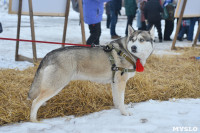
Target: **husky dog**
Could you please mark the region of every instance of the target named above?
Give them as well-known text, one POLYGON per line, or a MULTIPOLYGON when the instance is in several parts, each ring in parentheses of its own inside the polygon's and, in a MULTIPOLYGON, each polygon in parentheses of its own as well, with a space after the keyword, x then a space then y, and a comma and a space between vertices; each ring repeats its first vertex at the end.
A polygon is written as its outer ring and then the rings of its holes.
POLYGON ((70 81, 75 80, 88 80, 101 83, 111 83, 114 106, 119 109, 122 115, 131 115, 131 112, 126 111, 124 103, 124 94, 127 80, 135 75, 135 71, 130 72, 126 71, 123 72, 115 70, 115 74, 113 75, 112 65, 111 60, 114 60, 116 66, 128 69, 132 69, 135 67, 130 63, 131 62, 122 57, 129 57, 132 61, 132 62, 136 63, 136 59, 140 60, 143 67, 146 61, 154 49, 153 41, 154 37, 154 27, 149 31, 135 31, 130 25, 128 28, 128 36, 111 42, 112 46, 123 52, 123 56, 119 56, 119 54, 114 50, 110 51, 109 54, 101 47, 80 47, 72 46, 58 49, 54 50, 46 55, 41 62, 38 68, 36 73, 28 95, 28 98, 33 100, 31 109, 30 120, 37 123, 37 112, 41 105, 54 96, 60 92, 70 81), (109 58, 113 57, 113 59, 109 58))

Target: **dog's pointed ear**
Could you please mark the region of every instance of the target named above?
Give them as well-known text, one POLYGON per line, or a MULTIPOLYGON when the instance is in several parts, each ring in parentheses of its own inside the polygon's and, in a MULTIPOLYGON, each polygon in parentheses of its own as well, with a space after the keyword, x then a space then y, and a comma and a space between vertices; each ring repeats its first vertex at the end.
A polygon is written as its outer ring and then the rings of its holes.
POLYGON ((152 26, 149 31, 150 34, 153 40, 154 40, 154 36, 155 28, 156 27, 152 26))
POLYGON ((128 25, 128 37, 133 36, 133 34, 135 31, 132 26, 128 25))

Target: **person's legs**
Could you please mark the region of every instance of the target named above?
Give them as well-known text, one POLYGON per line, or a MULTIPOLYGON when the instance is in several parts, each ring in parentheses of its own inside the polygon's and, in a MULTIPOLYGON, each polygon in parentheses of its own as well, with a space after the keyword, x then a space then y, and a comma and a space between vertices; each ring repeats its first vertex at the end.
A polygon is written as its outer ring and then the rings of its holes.
POLYGON ((89 45, 94 45, 92 44, 98 45, 99 44, 99 40, 101 33, 101 23, 96 23, 98 24, 93 24, 89 25, 90 35, 90 36, 87 41, 86 43, 89 45))
POLYGON ((198 39, 200 43, 200 32, 199 34, 199 38, 198 39))
POLYGON ((174 29, 174 20, 172 21, 170 21, 170 25, 169 38, 172 34, 174 29))
POLYGON ((149 23, 148 21, 147 30, 151 30, 150 29, 154 24, 150 22, 149 23))
POLYGON ((110 26, 110 32, 111 36, 117 35, 116 34, 115 29, 118 17, 119 16, 115 13, 116 12, 111 10, 110 12, 111 14, 111 26, 110 24, 111 28, 110 26))
POLYGON ((190 19, 190 23, 189 30, 187 40, 192 41, 193 41, 194 25, 195 26, 196 21, 198 21, 198 18, 192 18, 190 19))
POLYGON ((3 28, 1 22, 0 23, 0 33, 4 32, 3 31, 3 28))
POLYGON ((173 31, 174 27, 174 21, 166 20, 165 21, 165 25, 164 36, 164 40, 171 40, 170 37, 173 31))
POLYGON ((159 21, 155 23, 155 27, 157 28, 159 39, 160 42, 162 42, 162 32, 161 25, 161 21, 159 21))
MULTIPOLYGON (((198 25, 200 24, 200 18, 199 16, 198 25)), ((200 43, 200 34, 199 32, 199 36, 198 39, 200 43)))
POLYGON ((199 43, 200 41, 200 33, 199 35, 199 43))
POLYGON ((182 26, 181 30, 179 31, 177 39, 180 41, 182 41, 183 37, 184 33, 185 35, 186 30, 187 30, 185 26, 182 26))
POLYGON ((100 43, 101 29, 101 22, 95 25, 97 25, 96 29, 97 27, 97 32, 96 30, 97 34, 97 38, 95 42, 94 43, 94 44, 99 45, 100 43))
POLYGON ((133 22, 134 16, 135 15, 131 15, 127 16, 127 24, 125 32, 126 36, 128 35, 128 25, 131 25, 131 27, 133 22))
POLYGON ((169 36, 168 37, 169 33, 169 28, 168 30, 169 26, 169 21, 167 20, 165 20, 165 24, 164 35, 164 40, 167 40, 169 36))
POLYGON ((142 23, 142 26, 140 30, 147 30, 147 27, 145 21, 140 22, 142 23))
POLYGON ((189 33, 189 26, 185 26, 185 32, 187 36, 189 33))
POLYGON ((107 28, 110 28, 110 24, 111 18, 110 14, 107 14, 107 21, 106 22, 107 28))

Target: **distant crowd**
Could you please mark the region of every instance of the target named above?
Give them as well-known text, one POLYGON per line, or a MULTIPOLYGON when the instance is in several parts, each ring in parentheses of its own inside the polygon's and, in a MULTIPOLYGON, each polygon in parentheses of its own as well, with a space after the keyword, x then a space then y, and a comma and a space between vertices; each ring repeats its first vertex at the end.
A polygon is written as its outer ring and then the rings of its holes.
MULTIPOLYGON (((149 30, 153 25, 156 27, 158 34, 159 42, 166 41, 172 41, 171 36, 174 29, 174 14, 177 2, 176 0, 124 0, 125 11, 127 18, 127 25, 125 31, 126 37, 128 33, 127 27, 132 24, 134 19, 136 19, 137 23, 138 30, 149 30), (163 36, 161 25, 161 20, 164 19, 165 21, 164 35, 163 36)), ((111 39, 117 39, 122 37, 116 33, 116 27, 118 19, 118 15, 121 15, 120 11, 122 7, 122 0, 83 0, 83 7, 84 21, 88 26, 90 31, 90 35, 87 41, 87 45, 99 45, 100 38, 101 34, 101 25, 102 17, 104 9, 104 3, 106 2, 105 6, 106 10, 107 18, 107 23, 106 25, 110 30, 111 39)), ((194 29, 195 23, 200 21, 199 16, 194 18, 187 18, 182 20, 181 28, 178 35, 177 40, 182 41, 185 33, 187 35, 186 39, 191 42, 193 39, 194 29)), ((200 40, 200 34, 199 36, 199 42, 200 40)))
MULTIPOLYGON (((128 36, 128 25, 132 26, 134 18, 137 22, 138 30, 149 30, 153 25, 157 28, 159 42, 166 41, 172 41, 171 36, 174 29, 174 20, 175 22, 174 14, 177 2, 177 0, 123 0, 125 9, 125 13, 127 17, 127 23, 125 31, 125 35, 128 36), (165 22, 164 30, 164 34, 163 36, 161 22, 162 18, 165 22)), ((86 43, 89 45, 99 45, 100 43, 101 29, 101 25, 102 17, 104 9, 104 3, 106 2, 105 6, 107 18, 107 22, 106 25, 110 30, 111 39, 117 39, 122 37, 116 33, 116 27, 118 19, 118 15, 121 15, 120 11, 122 7, 122 0, 82 0, 83 4, 83 9, 84 21, 88 26, 90 31, 90 35, 86 43)), ((187 39, 191 43, 193 40, 195 23, 200 22, 200 17, 195 17, 191 18, 183 18, 181 23, 181 27, 177 38, 179 41, 183 41, 183 39, 187 39), (186 33, 186 38, 183 37, 186 33)), ((78 0, 72 0, 72 4, 78 8, 78 0)), ((0 33, 3 32, 3 28, 0 22, 0 33)), ((198 39, 200 42, 200 34, 198 39)), ((79 11, 79 8, 74 10, 79 11)))

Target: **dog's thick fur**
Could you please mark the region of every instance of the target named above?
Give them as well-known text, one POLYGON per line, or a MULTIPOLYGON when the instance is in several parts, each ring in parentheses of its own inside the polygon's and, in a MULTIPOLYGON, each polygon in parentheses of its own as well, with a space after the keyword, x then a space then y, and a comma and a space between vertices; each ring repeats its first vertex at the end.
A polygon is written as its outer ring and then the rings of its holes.
MULTIPOLYGON (((37 112, 41 105, 51 98, 57 94, 72 80, 88 80, 101 83, 111 83, 114 106, 120 110, 121 114, 126 115, 131 115, 131 113, 126 110, 124 104, 124 96, 125 88, 127 80, 135 75, 135 72, 129 73, 124 73, 122 76, 120 71, 117 71, 114 78, 114 84, 112 81, 112 77, 111 64, 109 60, 109 55, 100 47, 89 48, 85 47, 65 47, 53 51, 47 54, 41 62, 36 73, 30 90, 28 94, 28 98, 33 99, 31 110, 30 120, 36 123, 37 119, 37 112)), ((140 59, 142 64, 144 65, 147 59, 153 50, 153 43, 154 27, 149 31, 136 31, 129 25, 128 32, 128 36, 117 40, 112 42, 114 46, 120 49, 132 58, 133 61, 136 61, 136 57, 140 59), (133 45, 134 47, 134 52, 133 49, 133 45)), ((115 50, 112 50, 112 54, 115 60, 116 66, 132 69, 133 65, 123 58, 118 56, 115 50)))

